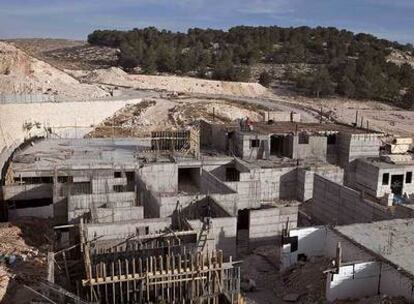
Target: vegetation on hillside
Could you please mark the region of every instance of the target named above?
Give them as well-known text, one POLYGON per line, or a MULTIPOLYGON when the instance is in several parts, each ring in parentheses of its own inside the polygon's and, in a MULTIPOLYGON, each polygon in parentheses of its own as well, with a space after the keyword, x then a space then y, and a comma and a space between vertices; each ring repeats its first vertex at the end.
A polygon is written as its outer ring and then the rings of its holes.
MULTIPOLYGON (((146 73, 169 72, 194 75, 223 80, 240 81, 247 80, 250 74, 249 67, 257 63, 273 63, 282 64, 305 63, 315 67, 311 72, 293 72, 288 70, 284 73, 286 79, 294 82, 304 93, 318 97, 336 94, 352 98, 365 99, 370 98, 390 102, 408 107, 412 106, 409 96, 405 97, 400 92, 412 92, 414 88, 414 70, 410 64, 397 65, 387 60, 387 56, 395 49, 414 55, 413 45, 403 45, 367 34, 354 34, 348 31, 321 27, 316 28, 302 27, 294 28, 237 26, 226 31, 209 29, 189 29, 187 33, 177 33, 164 30, 160 31, 153 27, 128 31, 97 30, 88 36, 88 43, 95 45, 115 47, 120 49, 119 64, 126 69, 141 66, 146 73)), ((261 74, 261 83, 269 85, 269 75, 261 74)))

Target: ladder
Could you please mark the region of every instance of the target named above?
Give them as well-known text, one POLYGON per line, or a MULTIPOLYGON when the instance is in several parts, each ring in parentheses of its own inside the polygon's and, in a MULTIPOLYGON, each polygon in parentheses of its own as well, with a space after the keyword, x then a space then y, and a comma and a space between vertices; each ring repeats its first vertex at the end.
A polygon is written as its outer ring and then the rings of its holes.
POLYGON ((207 242, 210 230, 210 218, 204 218, 202 227, 198 237, 197 244, 198 251, 203 251, 207 242))

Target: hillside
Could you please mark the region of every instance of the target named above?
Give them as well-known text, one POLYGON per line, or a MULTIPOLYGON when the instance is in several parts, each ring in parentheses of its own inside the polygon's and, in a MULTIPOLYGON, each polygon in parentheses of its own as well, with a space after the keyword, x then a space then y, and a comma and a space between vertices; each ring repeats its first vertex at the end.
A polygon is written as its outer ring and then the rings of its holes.
POLYGON ((4 42, 0 42, 0 94, 9 95, 19 95, 23 94, 40 95, 59 96, 59 98, 75 98, 79 99, 98 98, 103 97, 109 94, 97 86, 88 84, 82 84, 76 79, 64 72, 43 61, 37 59, 16 48, 15 46, 4 42))
MULTIPOLYGON (((128 31, 95 31, 88 36, 88 42, 93 45, 119 48, 118 64, 127 70, 138 66, 144 73, 152 74, 156 72, 192 75, 220 80, 245 81, 250 77, 251 68, 258 64, 284 64, 289 66, 282 74, 284 80, 291 82, 301 94, 319 97, 337 95, 349 98, 364 99, 374 99, 409 108, 414 104, 410 95, 405 96, 404 92, 414 89, 414 69, 410 63, 414 52, 412 45, 403 45, 367 34, 355 34, 350 31, 319 27, 315 28, 303 27, 294 28, 266 27, 252 27, 240 26, 232 28, 227 31, 207 29, 189 29, 187 33, 177 33, 164 30, 160 31, 153 27, 128 31), (309 71, 295 71, 290 66, 294 64, 305 64, 313 67, 309 71)), ((274 80, 274 75, 266 73, 260 77, 267 86, 274 80)))
POLYGON ((118 51, 116 48, 96 46, 89 45, 86 41, 82 41, 59 39, 41 39, 33 38, 31 39, 12 39, 4 41, 17 47, 28 54, 39 59, 47 62, 61 69, 85 69, 89 70, 103 68, 107 68, 116 64, 118 51))

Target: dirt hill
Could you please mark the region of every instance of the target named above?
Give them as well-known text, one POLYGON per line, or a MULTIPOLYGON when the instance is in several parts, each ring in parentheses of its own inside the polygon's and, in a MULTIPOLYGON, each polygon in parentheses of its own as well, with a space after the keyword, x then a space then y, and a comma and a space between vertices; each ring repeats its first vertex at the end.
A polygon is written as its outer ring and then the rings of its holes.
POLYGON ((88 83, 95 83, 108 84, 116 86, 127 87, 144 90, 155 90, 172 92, 185 93, 209 94, 230 95, 252 97, 264 96, 268 94, 268 90, 264 87, 257 83, 251 83, 233 82, 208 80, 188 77, 168 76, 142 75, 128 74, 119 68, 111 67, 113 68, 96 70, 83 75, 82 80, 88 83))
POLYGON ((17 39, 7 40, 6 42, 10 43, 32 56, 49 63, 61 69, 81 69, 90 70, 110 67, 116 65, 118 49, 107 47, 92 46, 86 43, 86 41, 58 39, 40 39, 34 38, 32 39, 17 39))
POLYGON ((108 95, 105 91, 95 85, 86 84, 82 84, 77 80, 71 76, 45 62, 32 57, 10 44, 4 42, 0 42, 0 94, 10 95, 13 94, 42 94, 57 95, 63 98, 81 98, 81 99, 102 97, 108 95))

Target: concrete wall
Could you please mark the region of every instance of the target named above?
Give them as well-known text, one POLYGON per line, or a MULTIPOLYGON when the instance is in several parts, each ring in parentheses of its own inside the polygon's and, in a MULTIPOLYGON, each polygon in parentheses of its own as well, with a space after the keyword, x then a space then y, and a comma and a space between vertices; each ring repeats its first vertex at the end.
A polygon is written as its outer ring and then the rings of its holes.
POLYGON ((396 297, 402 296, 411 303, 414 303, 413 279, 408 277, 404 274, 400 272, 396 269, 385 264, 384 263, 381 269, 381 278, 380 289, 381 293, 389 296, 396 297))
POLYGON ((141 102, 141 99, 126 101, 110 101, 78 102, 46 103, 20 104, 6 104, 0 105, 0 126, 5 137, 0 137, 0 151, 6 146, 12 146, 15 142, 22 143, 24 138, 36 135, 43 135, 44 131, 44 126, 57 127, 79 126, 85 128, 77 128, 77 130, 69 128, 63 128, 55 129, 54 132, 65 137, 69 136, 72 137, 76 136, 80 137, 87 133, 91 130, 90 125, 99 123, 106 118, 110 116, 115 112, 128 104, 141 102), (35 128, 28 133, 23 130, 23 124, 28 121, 35 122, 39 122, 43 125, 39 129, 35 128))
POLYGON ((234 139, 235 153, 240 158, 248 160, 261 159, 268 159, 270 151, 269 135, 261 135, 254 133, 244 133, 236 132, 234 139), (252 140, 259 140, 260 142, 258 147, 252 147, 252 140))
POLYGON ((173 193, 178 193, 178 165, 174 163, 153 163, 144 166, 139 170, 139 174, 142 181, 146 184, 147 188, 154 192, 173 193))
POLYGON ((353 188, 366 191, 369 194, 377 198, 379 183, 382 182, 382 175, 381 177, 381 181, 379 181, 379 167, 373 166, 366 162, 361 160, 356 160, 354 163, 354 167, 353 178, 348 182, 353 188))
POLYGON ((110 204, 122 202, 126 203, 130 206, 135 206, 135 202, 136 196, 135 192, 111 192, 113 193, 100 194, 96 194, 74 195, 68 197, 68 210, 71 211, 77 209, 89 209, 93 207, 96 208, 104 206, 107 204, 110 204))
POLYGON ((368 296, 372 296, 377 294, 380 278, 380 264, 376 262, 363 262, 361 263, 354 263, 340 267, 338 273, 328 273, 326 283, 326 299, 330 302, 334 302, 335 300, 356 299, 368 296))
POLYGON ((231 182, 226 182, 225 184, 235 191, 238 195, 237 206, 238 209, 247 209, 256 208, 260 207, 260 182, 255 180, 251 181, 231 182))
POLYGON ((266 208, 255 210, 250 210, 249 225, 249 240, 250 244, 254 244, 258 245, 261 243, 265 243, 276 239, 281 236, 283 230, 286 226, 287 221, 289 220, 289 228, 296 228, 297 223, 298 211, 298 206, 287 206, 285 207, 282 206, 278 207, 266 208))
POLYGON ((332 302, 336 300, 357 299, 366 296, 373 296, 379 293, 391 297, 403 297, 412 304, 414 301, 414 294, 413 290, 412 279, 388 264, 380 262, 357 262, 339 267, 339 273, 328 273, 326 283, 326 297, 328 301, 332 302))
POLYGON ((338 155, 338 163, 342 168, 347 168, 350 163, 358 158, 379 156, 379 150, 381 143, 379 139, 380 134, 355 134, 345 133, 339 132, 337 136, 336 146, 338 155))
POLYGON ((314 166, 316 167, 298 168, 297 175, 297 199, 302 202, 305 202, 313 197, 314 175, 317 174, 326 178, 334 181, 339 184, 343 184, 344 176, 344 171, 340 167, 332 166, 314 166))
POLYGON ((139 220, 144 218, 144 212, 143 207, 139 206, 134 207, 114 208, 113 209, 107 208, 99 208, 96 210, 97 222, 100 223, 108 223, 125 221, 134 220, 139 220))
POLYGON ((209 172, 205 170, 202 170, 201 179, 201 189, 202 193, 211 194, 228 194, 235 193, 235 191, 228 186, 225 183, 209 172))
MULTIPOLYGON (((216 218, 210 218, 210 229, 207 237, 207 241, 204 250, 208 250, 210 251, 215 248, 222 250, 225 257, 234 256, 236 255, 236 247, 237 225, 237 217, 218 217, 216 218)), ((189 220, 190 225, 197 231, 199 236, 203 223, 199 220, 189 220)))
POLYGON ((29 207, 25 208, 15 209, 12 208, 8 210, 8 214, 9 220, 17 219, 17 218, 26 216, 42 218, 53 218, 53 206, 51 203, 50 205, 38 207, 29 207))
POLYGON ((391 167, 385 168, 379 167, 375 165, 362 160, 357 160, 355 163, 355 187, 368 193, 376 197, 382 197, 386 194, 391 193, 391 181, 392 175, 403 175, 403 186, 402 193, 413 194, 414 192, 414 179, 413 177, 410 183, 406 183, 406 176, 407 172, 414 173, 414 165, 396 165, 391 167), (388 184, 384 185, 382 183, 383 174, 389 173, 388 184))
POLYGON ((213 148, 223 152, 227 152, 229 142, 228 141, 228 133, 224 126, 211 124, 201 119, 200 126, 200 143, 202 147, 207 148, 213 148))
POLYGON ((299 122, 301 121, 301 117, 300 113, 291 112, 275 111, 263 111, 262 113, 263 119, 265 122, 271 120, 275 122, 285 122, 290 121, 295 122, 299 122))
POLYGON ((321 161, 326 161, 327 157, 327 136, 321 136, 309 135, 308 143, 300 143, 299 139, 300 135, 296 135, 291 139, 293 139, 292 144, 292 151, 290 157, 293 159, 313 159, 321 161))
POLYGON ((339 225, 377 221, 398 218, 409 218, 414 217, 414 210, 403 205, 396 205, 392 207, 387 207, 380 204, 369 200, 365 198, 357 191, 329 180, 316 174, 314 178, 314 195, 311 206, 312 218, 324 224, 334 224, 339 225))
POLYGON ((98 236, 103 236, 99 240, 122 239, 135 235, 136 235, 137 231, 143 228, 148 227, 149 233, 156 233, 163 230, 171 225, 171 218, 161 218, 157 219, 143 219, 139 221, 127 221, 115 223, 93 224, 85 224, 88 240, 93 239, 98 236))
POLYGON ((298 247, 296 251, 293 250, 291 243, 284 244, 281 253, 281 268, 284 269, 293 265, 297 262, 299 254, 304 254, 309 258, 317 256, 324 256, 332 259, 336 257, 336 250, 338 242, 341 242, 342 252, 342 260, 344 263, 356 261, 368 261, 374 259, 367 252, 356 246, 327 227, 323 226, 315 226, 313 227, 309 227, 293 229, 289 232, 289 237, 298 239, 297 240, 298 247))
POLYGON ((25 184, 23 185, 13 185, 3 186, 3 196, 4 200, 22 201, 29 200, 37 199, 52 198, 53 196, 53 184, 25 184))
POLYGON ((296 199, 296 193, 297 173, 295 165, 290 167, 270 168, 262 168, 254 169, 252 178, 260 181, 260 201, 273 201, 277 199, 296 199))

